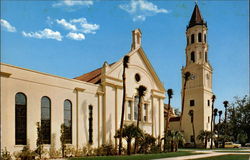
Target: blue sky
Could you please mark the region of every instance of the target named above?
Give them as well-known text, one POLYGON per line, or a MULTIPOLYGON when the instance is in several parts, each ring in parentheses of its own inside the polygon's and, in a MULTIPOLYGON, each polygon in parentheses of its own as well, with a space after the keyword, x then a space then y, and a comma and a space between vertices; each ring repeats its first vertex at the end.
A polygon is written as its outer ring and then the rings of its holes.
MULTIPOLYGON (((174 96, 172 102, 173 106, 180 108, 181 100, 180 94, 181 90, 181 67, 185 65, 185 48, 186 42, 185 31, 194 7, 194 1, 148 1, 144 0, 136 1, 127 0, 81 1, 73 1, 69 0, 61 1, 41 1, 29 0, 25 1, 3 0, 1 3, 1 62, 69 78, 75 77, 99 67, 106 61, 110 63, 117 61, 125 54, 129 52, 131 44, 131 31, 139 27, 142 32, 142 46, 159 77, 164 84, 166 89, 171 88, 174 90, 174 96)), ((247 0, 239 1, 197 1, 203 17, 208 22, 208 41, 209 47, 208 56, 210 63, 213 67, 213 90, 217 97, 215 107, 222 109, 224 100, 232 101, 234 96, 241 96, 249 94, 249 4, 247 0)))

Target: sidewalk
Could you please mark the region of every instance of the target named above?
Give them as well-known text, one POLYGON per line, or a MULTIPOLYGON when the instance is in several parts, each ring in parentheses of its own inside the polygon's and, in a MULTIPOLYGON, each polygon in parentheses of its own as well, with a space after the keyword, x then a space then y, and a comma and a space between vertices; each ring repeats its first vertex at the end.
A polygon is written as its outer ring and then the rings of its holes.
POLYGON ((193 152, 200 153, 204 153, 202 154, 195 155, 183 156, 177 157, 165 158, 157 159, 160 160, 191 160, 196 159, 209 157, 218 156, 233 154, 242 154, 249 155, 250 157, 250 150, 242 150, 245 151, 249 151, 249 153, 232 152, 214 152, 217 151, 222 151, 220 150, 199 150, 201 151, 197 150, 199 151, 195 151, 193 152))

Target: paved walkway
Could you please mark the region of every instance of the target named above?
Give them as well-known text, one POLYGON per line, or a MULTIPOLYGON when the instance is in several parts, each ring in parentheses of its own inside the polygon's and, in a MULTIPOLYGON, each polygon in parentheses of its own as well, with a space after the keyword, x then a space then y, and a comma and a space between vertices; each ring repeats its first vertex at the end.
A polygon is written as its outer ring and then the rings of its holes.
MULTIPOLYGON (((228 150, 225 152, 222 151, 224 150, 197 150, 193 152, 199 153, 203 153, 204 154, 192 155, 176 157, 166 158, 157 159, 160 160, 191 160, 196 159, 209 157, 218 156, 233 154, 241 154, 249 155, 249 159, 250 159, 250 150, 239 150, 239 152, 236 152, 236 150, 228 150), (216 151, 220 151, 221 152, 216 152, 216 151), (241 151, 245 151, 242 153, 241 152, 241 151), (245 152, 249 152, 249 153, 245 153, 245 152), (230 152, 231 151, 233 152, 230 152)), ((191 150, 186 150, 189 151, 193 151, 191 150)))

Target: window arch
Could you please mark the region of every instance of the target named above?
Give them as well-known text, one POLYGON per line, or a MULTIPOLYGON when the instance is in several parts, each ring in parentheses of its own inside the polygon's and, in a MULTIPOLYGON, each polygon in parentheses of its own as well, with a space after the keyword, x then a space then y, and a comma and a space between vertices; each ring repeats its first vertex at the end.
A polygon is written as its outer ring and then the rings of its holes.
POLYGON ((206 44, 206 34, 204 34, 204 41, 206 44))
POLYGON ((89 144, 92 144, 93 142, 93 106, 91 105, 89 105, 89 144))
POLYGON ((15 96, 15 141, 16 145, 26 145, 27 143, 27 99, 25 94, 21 93, 17 93, 15 96))
POLYGON ((193 44, 195 40, 194 34, 192 34, 191 37, 191 44, 193 44))
POLYGON ((195 60, 195 52, 191 52, 191 60, 194 64, 195 60))
POLYGON ((187 37, 187 45, 189 45, 189 37, 187 37))
POLYGON ((137 120, 138 118, 138 108, 139 100, 139 96, 135 96, 134 99, 134 120, 137 120))
POLYGON ((202 34, 200 32, 198 35, 198 42, 202 42, 202 34))
POLYGON ((70 143, 71 145, 72 141, 72 104, 70 100, 65 100, 64 103, 64 123, 65 127, 64 129, 65 137, 65 141, 66 143, 70 143))
POLYGON ((41 98, 41 130, 43 137, 43 143, 46 144, 50 144, 51 140, 51 102, 49 98, 45 96, 41 98))

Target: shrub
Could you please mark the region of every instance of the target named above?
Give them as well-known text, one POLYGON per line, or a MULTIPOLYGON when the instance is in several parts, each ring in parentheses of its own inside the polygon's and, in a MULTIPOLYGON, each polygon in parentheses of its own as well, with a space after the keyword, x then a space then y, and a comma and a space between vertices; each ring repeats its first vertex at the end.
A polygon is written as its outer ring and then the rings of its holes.
POLYGON ((106 156, 115 155, 116 154, 116 150, 113 145, 114 144, 103 144, 102 146, 96 149, 96 153, 97 155, 106 156))
POLYGON ((5 146, 5 149, 1 151, 1 159, 4 160, 12 160, 11 155, 9 151, 8 152, 5 146))
POLYGON ((14 155, 16 159, 27 160, 34 160, 36 155, 36 153, 30 150, 29 145, 27 145, 23 147, 22 151, 14 153, 14 155))
POLYGON ((146 133, 143 135, 144 136, 140 138, 138 142, 139 144, 139 153, 148 153, 150 152, 152 147, 155 146, 156 138, 155 138, 151 135, 146 133))

